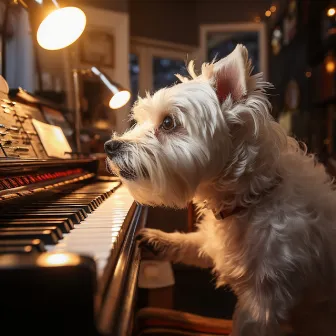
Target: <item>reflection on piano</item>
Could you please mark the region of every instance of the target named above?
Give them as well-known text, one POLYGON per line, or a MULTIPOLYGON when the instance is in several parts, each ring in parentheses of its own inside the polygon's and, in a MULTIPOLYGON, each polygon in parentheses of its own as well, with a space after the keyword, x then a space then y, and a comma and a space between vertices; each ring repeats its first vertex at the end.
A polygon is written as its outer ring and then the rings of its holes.
POLYGON ((140 255, 134 243, 134 234, 146 223, 147 209, 137 205, 125 187, 115 178, 97 176, 98 160, 93 157, 74 159, 54 159, 47 156, 32 124, 32 118, 41 120, 41 113, 37 107, 25 108, 25 104, 15 104, 6 94, 0 93, 0 268, 0 326, 2 335, 20 335, 32 333, 38 335, 129 335, 132 331, 132 322, 140 255))

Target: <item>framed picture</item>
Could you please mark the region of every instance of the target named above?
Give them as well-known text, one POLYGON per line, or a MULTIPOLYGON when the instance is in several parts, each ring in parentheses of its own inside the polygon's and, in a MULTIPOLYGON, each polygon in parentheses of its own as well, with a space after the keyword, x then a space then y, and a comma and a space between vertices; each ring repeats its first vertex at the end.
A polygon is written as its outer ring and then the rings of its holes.
POLYGON ((79 51, 80 63, 86 63, 97 66, 105 67, 114 68, 115 64, 115 40, 113 35, 103 30, 99 29, 92 28, 88 28, 83 34, 80 39, 79 51))

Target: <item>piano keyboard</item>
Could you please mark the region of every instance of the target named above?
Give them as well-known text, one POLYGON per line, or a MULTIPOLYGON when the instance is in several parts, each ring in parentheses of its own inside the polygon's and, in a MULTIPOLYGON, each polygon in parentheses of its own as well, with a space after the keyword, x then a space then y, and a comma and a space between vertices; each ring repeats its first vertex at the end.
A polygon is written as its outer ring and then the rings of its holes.
POLYGON ((102 274, 107 262, 111 255, 111 251, 116 250, 116 246, 123 241, 122 237, 125 230, 123 224, 126 216, 134 201, 125 187, 122 186, 108 198, 104 200, 98 208, 87 216, 80 224, 75 224, 72 232, 63 234, 63 239, 59 241, 56 245, 46 245, 47 251, 64 252, 72 252, 93 257, 97 265, 98 277, 102 274))
POLYGON ((36 326, 43 322, 47 325, 52 325, 56 335, 109 335, 122 336, 131 335, 131 318, 134 305, 140 259, 140 253, 134 242, 135 232, 145 225, 148 210, 136 204, 127 189, 118 182, 104 180, 100 178, 63 185, 40 193, 34 197, 34 193, 23 201, 15 200, 1 206, 0 231, 0 294, 5 310, 0 308, 0 323, 16 331, 12 334, 19 335, 31 330, 37 335, 46 334, 43 329, 36 333, 36 326), (20 316, 21 325, 15 322, 19 313, 17 309, 27 302, 31 303, 27 312, 20 316), (58 323, 54 324, 56 314, 58 323))
POLYGON ((50 197, 46 197, 22 206, 16 203, 3 211, 0 221, 0 254, 13 253, 27 254, 45 252, 69 252, 91 257, 96 261, 98 278, 102 276, 107 263, 119 249, 124 238, 127 227, 125 223, 125 218, 134 206, 134 199, 123 185, 119 186, 119 182, 96 182, 91 184, 83 185, 71 191, 53 190, 50 197))

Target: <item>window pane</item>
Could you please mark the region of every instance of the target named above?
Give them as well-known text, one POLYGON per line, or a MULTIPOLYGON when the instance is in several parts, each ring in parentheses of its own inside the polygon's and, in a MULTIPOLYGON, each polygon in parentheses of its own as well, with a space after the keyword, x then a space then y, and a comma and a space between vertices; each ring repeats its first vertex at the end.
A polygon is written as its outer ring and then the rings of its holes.
POLYGON ((235 48, 237 44, 241 44, 245 45, 249 53, 254 69, 253 73, 257 73, 260 71, 259 62, 259 43, 258 32, 213 32, 208 34, 207 39, 208 57, 208 61, 212 61, 214 58, 219 59, 224 57, 231 53, 235 48))
POLYGON ((187 76, 186 66, 186 62, 182 60, 177 60, 157 57, 153 57, 153 90, 156 91, 162 88, 173 85, 175 83, 179 81, 174 74, 179 74, 187 76))
POLYGON ((130 75, 131 89, 131 93, 132 95, 130 101, 130 102, 132 106, 137 99, 137 98, 139 91, 139 70, 140 72, 139 65, 139 60, 138 56, 134 54, 130 54, 129 57, 129 67, 130 75))

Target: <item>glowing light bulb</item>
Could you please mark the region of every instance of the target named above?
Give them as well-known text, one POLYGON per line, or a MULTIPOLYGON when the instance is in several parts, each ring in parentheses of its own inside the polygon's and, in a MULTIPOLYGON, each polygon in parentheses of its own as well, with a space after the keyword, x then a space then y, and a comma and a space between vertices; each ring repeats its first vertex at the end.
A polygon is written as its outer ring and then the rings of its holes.
POLYGON ((265 13, 265 15, 266 17, 270 17, 272 13, 270 10, 267 10, 265 13))
POLYGON ((109 107, 112 109, 116 109, 120 108, 126 104, 129 100, 131 95, 129 91, 124 90, 117 93, 112 97, 109 103, 109 107))
POLYGON ((334 16, 336 12, 336 9, 332 7, 328 9, 327 14, 329 17, 334 16))
POLYGON ((40 46, 48 50, 56 50, 64 48, 70 45, 80 37, 84 30, 86 25, 86 17, 84 12, 78 8, 74 7, 64 7, 66 8, 61 8, 54 11, 43 20, 38 29, 37 36, 37 40, 40 46))
POLYGON ((329 73, 334 73, 335 71, 336 66, 334 60, 328 60, 326 63, 325 68, 326 66, 326 71, 329 73))
POLYGON ((273 13, 276 12, 276 8, 277 9, 275 5, 273 5, 270 7, 270 11, 273 13))

